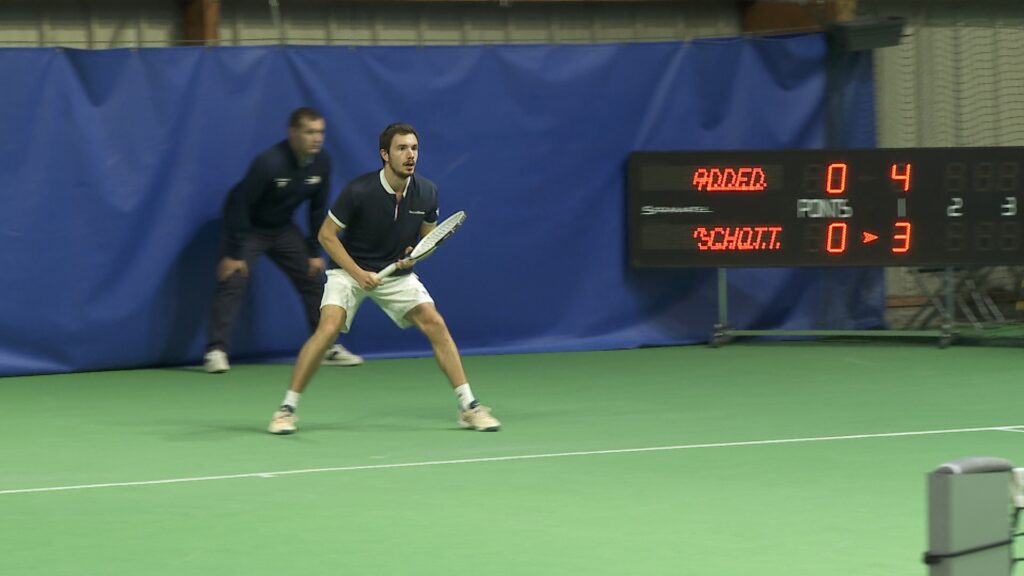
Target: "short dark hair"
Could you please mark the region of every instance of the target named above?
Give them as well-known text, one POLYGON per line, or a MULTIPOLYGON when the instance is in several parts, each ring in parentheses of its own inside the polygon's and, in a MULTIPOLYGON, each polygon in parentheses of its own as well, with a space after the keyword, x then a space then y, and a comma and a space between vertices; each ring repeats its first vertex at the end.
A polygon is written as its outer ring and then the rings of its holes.
POLYGON ((393 123, 384 129, 379 138, 379 148, 386 151, 390 151, 390 146, 394 137, 398 135, 413 134, 419 140, 418 132, 409 124, 405 123, 393 123))
POLYGON ((323 119, 323 116, 316 110, 310 107, 301 107, 294 110, 289 117, 289 128, 297 128, 301 126, 303 122, 323 119))

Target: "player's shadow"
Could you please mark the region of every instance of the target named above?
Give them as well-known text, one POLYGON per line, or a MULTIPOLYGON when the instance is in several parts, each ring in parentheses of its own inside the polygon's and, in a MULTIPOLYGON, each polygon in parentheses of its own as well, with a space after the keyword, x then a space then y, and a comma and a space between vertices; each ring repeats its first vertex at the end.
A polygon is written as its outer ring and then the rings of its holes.
MULTIPOLYGON (((439 422, 435 418, 432 422, 379 425, 342 421, 301 422, 296 437, 326 438, 339 434, 359 434, 363 437, 368 434, 385 434, 389 436, 405 434, 412 434, 466 432, 457 426, 439 422)), ((256 419, 226 423, 217 423, 193 421, 184 426, 182 422, 167 423, 166 427, 175 431, 161 431, 156 434, 170 442, 203 442, 213 440, 228 440, 242 436, 269 436, 266 427, 269 420, 269 414, 266 420, 256 419)))
POLYGON ((207 319, 216 284, 215 273, 222 223, 221 219, 212 219, 200 225, 180 252, 158 288, 156 318, 162 318, 162 322, 151 324, 153 330, 160 333, 153 335, 162 343, 158 363, 164 366, 198 362, 204 344, 207 319))

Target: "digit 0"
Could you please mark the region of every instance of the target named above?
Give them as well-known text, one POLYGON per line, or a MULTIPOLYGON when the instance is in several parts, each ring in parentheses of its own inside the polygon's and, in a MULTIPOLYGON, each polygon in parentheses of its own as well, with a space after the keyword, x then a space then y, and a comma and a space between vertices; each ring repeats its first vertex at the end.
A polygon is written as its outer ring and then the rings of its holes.
POLYGON ((833 222, 827 227, 826 236, 826 252, 833 254, 840 254, 846 252, 848 228, 846 222, 833 222))
POLYGON ((847 163, 832 163, 828 165, 826 172, 826 192, 829 194, 842 194, 846 190, 847 172, 847 163))

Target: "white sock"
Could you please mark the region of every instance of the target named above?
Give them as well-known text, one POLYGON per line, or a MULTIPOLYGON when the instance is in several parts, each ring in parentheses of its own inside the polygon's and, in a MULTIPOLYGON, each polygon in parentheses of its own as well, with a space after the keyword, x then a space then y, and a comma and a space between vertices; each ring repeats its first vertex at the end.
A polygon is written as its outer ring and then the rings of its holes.
POLYGON ((475 398, 468 383, 464 383, 453 390, 458 398, 461 408, 465 410, 470 408, 472 404, 476 402, 475 398))
POLYGON ((284 400, 282 404, 285 405, 290 406, 294 409, 297 409, 301 393, 293 391, 289 389, 286 393, 284 400))

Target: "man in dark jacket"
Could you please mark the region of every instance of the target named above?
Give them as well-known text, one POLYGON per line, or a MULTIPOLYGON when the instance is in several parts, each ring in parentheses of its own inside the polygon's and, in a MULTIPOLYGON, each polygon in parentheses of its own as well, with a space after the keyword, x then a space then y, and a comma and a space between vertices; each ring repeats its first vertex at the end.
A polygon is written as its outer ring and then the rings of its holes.
MULTIPOLYGON (((325 264, 316 235, 326 216, 329 185, 330 158, 322 148, 325 130, 325 119, 313 109, 304 107, 294 111, 289 118, 288 138, 274 145, 255 158, 244 178, 231 190, 224 208, 225 232, 221 258, 217 268, 218 284, 210 316, 208 343, 203 365, 208 373, 222 373, 228 370, 231 332, 249 280, 250 262, 264 253, 286 274, 301 296, 311 331, 318 326, 323 291, 325 264), (305 201, 309 202, 309 234, 305 237, 293 221, 294 211, 305 201)), ((363 359, 336 344, 325 352, 324 363, 338 365, 358 365, 363 359)))

